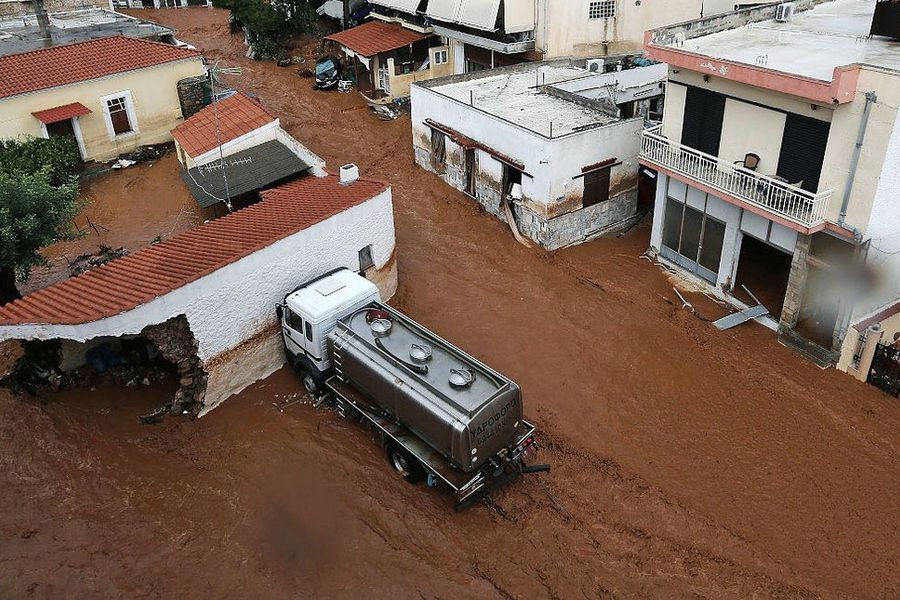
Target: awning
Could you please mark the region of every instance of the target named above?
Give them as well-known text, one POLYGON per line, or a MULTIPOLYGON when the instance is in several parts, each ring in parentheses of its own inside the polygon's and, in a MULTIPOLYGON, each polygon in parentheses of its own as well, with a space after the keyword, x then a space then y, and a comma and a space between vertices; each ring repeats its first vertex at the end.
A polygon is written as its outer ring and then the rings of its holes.
POLYGON ((420 0, 370 0, 370 4, 372 4, 385 7, 404 12, 415 14, 419 4, 420 4, 420 0))
POLYGON ((500 0, 430 0, 426 12, 430 18, 442 21, 454 23, 486 31, 495 31, 500 4, 500 0))
POLYGON ((531 0, 505 0, 504 5, 504 32, 508 34, 531 31, 535 29, 535 3, 531 0))
POLYGON ((49 124, 88 114, 92 111, 80 103, 76 102, 31 113, 45 124, 49 124))
POLYGON ((278 181, 309 169, 309 165, 278 140, 273 140, 224 158, 224 178, 222 165, 219 160, 195 167, 189 170, 181 169, 181 176, 200 206, 206 208, 224 200, 226 195, 225 188, 225 181, 227 177, 229 197, 233 198, 242 194, 261 189, 278 181))

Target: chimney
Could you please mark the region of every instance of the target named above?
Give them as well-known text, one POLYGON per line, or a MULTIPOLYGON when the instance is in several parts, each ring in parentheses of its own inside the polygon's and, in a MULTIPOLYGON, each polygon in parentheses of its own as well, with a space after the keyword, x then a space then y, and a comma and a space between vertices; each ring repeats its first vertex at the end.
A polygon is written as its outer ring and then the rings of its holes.
POLYGON ((345 186, 350 185, 356 181, 359 177, 359 171, 357 165, 350 163, 352 164, 347 164, 340 167, 340 184, 345 186))
POLYGON ((42 0, 32 0, 33 8, 41 35, 41 39, 46 47, 52 46, 53 44, 48 14, 45 8, 42 0))

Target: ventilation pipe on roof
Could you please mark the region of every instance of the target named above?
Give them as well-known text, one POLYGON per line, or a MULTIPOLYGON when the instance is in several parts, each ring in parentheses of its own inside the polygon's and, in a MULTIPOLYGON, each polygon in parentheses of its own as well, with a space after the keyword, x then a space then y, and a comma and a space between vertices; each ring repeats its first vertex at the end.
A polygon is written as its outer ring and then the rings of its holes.
POLYGON ((352 164, 347 164, 340 167, 340 184, 345 186, 350 185, 356 181, 359 177, 359 171, 357 165, 350 163, 352 164))
POLYGON ((32 0, 33 9, 35 14, 38 26, 41 34, 41 38, 45 46, 52 46, 52 36, 48 14, 44 6, 43 0, 32 0))

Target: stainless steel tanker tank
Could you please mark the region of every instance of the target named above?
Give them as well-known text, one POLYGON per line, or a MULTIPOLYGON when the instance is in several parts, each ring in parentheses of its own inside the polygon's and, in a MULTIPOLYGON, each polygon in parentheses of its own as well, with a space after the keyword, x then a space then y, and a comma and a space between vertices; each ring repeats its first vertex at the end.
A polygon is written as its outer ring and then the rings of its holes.
POLYGON ((356 389, 440 453, 458 468, 466 472, 474 471, 512 442, 513 433, 524 415, 520 388, 513 382, 400 313, 385 305, 374 303, 339 320, 335 329, 329 336, 329 347, 336 376, 356 389))

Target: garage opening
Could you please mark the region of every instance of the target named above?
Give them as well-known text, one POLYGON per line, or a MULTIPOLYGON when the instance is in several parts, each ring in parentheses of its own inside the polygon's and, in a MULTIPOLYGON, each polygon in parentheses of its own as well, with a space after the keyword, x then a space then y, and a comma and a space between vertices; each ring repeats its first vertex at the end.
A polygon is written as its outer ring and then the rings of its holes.
POLYGON ((747 287, 762 303, 774 319, 779 320, 783 306, 791 269, 792 255, 782 250, 744 233, 741 245, 734 295, 749 305, 755 305, 754 300, 743 290, 742 285, 747 287))

